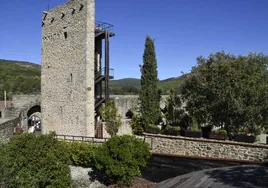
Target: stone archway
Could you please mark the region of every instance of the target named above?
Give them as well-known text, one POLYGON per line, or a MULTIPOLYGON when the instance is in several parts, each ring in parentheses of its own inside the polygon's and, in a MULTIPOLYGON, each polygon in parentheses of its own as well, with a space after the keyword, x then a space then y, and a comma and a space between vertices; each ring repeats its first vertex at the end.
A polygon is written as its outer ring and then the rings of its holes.
POLYGON ((32 106, 29 110, 28 108, 27 114, 27 118, 28 132, 37 133, 37 134, 41 134, 41 106, 39 105, 34 105, 36 106, 32 106))

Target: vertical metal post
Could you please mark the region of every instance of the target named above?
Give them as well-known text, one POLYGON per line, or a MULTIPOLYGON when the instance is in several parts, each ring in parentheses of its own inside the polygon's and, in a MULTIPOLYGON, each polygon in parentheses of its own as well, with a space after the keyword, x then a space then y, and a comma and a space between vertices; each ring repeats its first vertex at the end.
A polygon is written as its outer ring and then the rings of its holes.
POLYGON ((108 49, 109 41, 108 43, 109 39, 108 32, 106 29, 105 34, 105 104, 107 104, 109 96, 108 90, 109 84, 108 86, 109 78, 109 62, 108 58, 109 59, 108 53, 109 47, 108 49))

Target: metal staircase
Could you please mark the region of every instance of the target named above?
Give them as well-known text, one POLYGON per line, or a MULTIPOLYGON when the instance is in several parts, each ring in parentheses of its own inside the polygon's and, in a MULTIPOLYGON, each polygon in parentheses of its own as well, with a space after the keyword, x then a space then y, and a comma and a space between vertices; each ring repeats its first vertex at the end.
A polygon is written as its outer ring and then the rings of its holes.
POLYGON ((113 32, 113 25, 104 22, 100 22, 98 21, 96 22, 95 23, 95 73, 95 111, 97 112, 102 103, 107 103, 107 102, 109 98, 109 80, 114 78, 113 73, 113 69, 110 69, 109 64, 109 38, 115 36, 113 32), (104 41, 104 63, 102 60, 102 53, 103 55, 102 47, 104 41))

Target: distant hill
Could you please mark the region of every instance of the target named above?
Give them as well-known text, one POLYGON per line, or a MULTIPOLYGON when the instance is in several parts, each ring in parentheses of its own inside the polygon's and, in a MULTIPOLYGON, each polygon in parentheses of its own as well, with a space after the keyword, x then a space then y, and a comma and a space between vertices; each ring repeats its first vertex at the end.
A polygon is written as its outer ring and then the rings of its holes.
POLYGON ((3 95, 4 91, 7 91, 8 95, 8 99, 11 99, 12 94, 24 94, 39 93, 41 89, 41 67, 40 65, 28 62, 19 61, 11 60, 6 60, 0 59, 0 100, 3 100, 3 95))
MULTIPOLYGON (((111 90, 111 94, 139 94, 140 86, 140 79, 132 78, 123 78, 125 79, 113 80, 111 81, 110 86, 111 90)), ((159 81, 158 84, 159 89, 163 90, 162 91, 162 94, 168 94, 168 90, 169 91, 172 89, 177 92, 179 92, 179 88, 183 81, 185 77, 184 74, 183 76, 170 78, 163 80, 159 81)))
POLYGON ((119 95, 132 94, 138 94, 140 89, 140 79, 132 78, 126 78, 122 79, 116 80, 111 80, 110 85, 110 90, 111 94, 119 95))

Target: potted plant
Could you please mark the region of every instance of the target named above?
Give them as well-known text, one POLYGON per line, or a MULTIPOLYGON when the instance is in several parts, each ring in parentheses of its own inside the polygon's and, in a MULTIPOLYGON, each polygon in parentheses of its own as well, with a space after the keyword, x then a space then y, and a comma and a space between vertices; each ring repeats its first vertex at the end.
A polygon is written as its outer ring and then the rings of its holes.
POLYGON ((166 128, 161 132, 166 135, 171 135, 176 136, 180 135, 180 129, 181 131, 180 127, 176 126, 173 126, 167 125, 166 128))
POLYGON ((149 124, 150 125, 146 125, 145 128, 145 132, 148 133, 155 134, 159 134, 160 133, 160 129, 157 125, 149 124))
POLYGON ((200 128, 199 128, 198 124, 193 124, 193 125, 188 127, 186 131, 185 130, 183 134, 182 132, 182 136, 191 137, 198 138, 202 137, 202 133, 200 128))
POLYGON ((212 130, 209 134, 209 138, 211 139, 222 140, 226 140, 228 138, 227 135, 227 131, 223 129, 218 129, 220 130, 212 130))
POLYGON ((249 143, 253 143, 257 140, 256 139, 255 133, 250 132, 248 128, 243 128, 245 129, 240 129, 237 131, 236 132, 234 135, 234 141, 243 142, 249 143))

